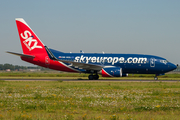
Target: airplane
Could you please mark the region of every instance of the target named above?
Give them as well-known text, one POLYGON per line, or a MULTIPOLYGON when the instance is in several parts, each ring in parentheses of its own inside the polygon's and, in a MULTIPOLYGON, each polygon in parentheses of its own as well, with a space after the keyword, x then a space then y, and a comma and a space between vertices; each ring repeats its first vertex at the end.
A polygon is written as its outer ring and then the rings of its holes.
POLYGON ((16 22, 23 53, 19 53, 11 52, 7 51, 7 53, 13 54, 21 57, 22 60, 36 65, 55 70, 67 72, 84 73, 89 74, 88 79, 91 80, 98 80, 99 78, 99 74, 101 74, 103 78, 104 77, 125 77, 129 75, 127 74, 155 74, 154 80, 158 80, 158 75, 163 75, 167 72, 171 71, 177 68, 178 67, 174 64, 168 61, 164 58, 152 55, 136 54, 121 54, 99 53, 85 53, 82 51, 79 53, 66 53, 62 52, 49 48, 42 43, 41 41, 33 31, 28 25, 23 18, 16 18, 15 20, 16 22))

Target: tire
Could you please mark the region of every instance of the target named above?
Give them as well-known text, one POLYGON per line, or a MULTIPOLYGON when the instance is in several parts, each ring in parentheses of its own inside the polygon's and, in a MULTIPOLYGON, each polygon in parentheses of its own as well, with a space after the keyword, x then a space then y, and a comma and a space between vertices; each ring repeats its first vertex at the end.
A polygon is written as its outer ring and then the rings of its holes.
POLYGON ((97 75, 93 75, 94 80, 98 80, 99 78, 99 76, 97 75))
POLYGON ((154 77, 154 80, 158 80, 158 77, 154 77))
POLYGON ((88 76, 89 80, 93 80, 94 79, 93 75, 90 75, 88 76))

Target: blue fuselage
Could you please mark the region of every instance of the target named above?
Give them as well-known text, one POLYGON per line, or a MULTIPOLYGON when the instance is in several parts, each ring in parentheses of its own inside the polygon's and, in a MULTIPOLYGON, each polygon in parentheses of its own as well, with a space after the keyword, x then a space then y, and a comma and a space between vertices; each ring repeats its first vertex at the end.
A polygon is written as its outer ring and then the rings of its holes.
MULTIPOLYGON (((113 66, 122 68, 123 73, 144 74, 163 74, 167 72, 171 71, 177 68, 177 66, 172 63, 169 62, 165 59, 161 57, 151 55, 135 54, 109 54, 91 53, 64 53, 51 49, 50 50, 54 55, 57 59, 62 60, 71 61, 79 63, 91 64, 96 65, 105 66, 103 67, 109 66, 113 66)), ((87 70, 79 69, 82 72, 87 72, 87 70)))

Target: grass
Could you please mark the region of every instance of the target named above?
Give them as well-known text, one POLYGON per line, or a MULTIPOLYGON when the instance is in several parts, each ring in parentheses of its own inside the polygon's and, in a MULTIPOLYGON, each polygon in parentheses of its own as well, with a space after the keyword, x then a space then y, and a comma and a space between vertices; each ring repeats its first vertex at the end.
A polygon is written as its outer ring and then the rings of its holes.
MULTIPOLYGON (((0 75, 0 79, 72 79, 87 80, 89 74, 70 73, 62 73, 56 71, 52 72, 21 72, 2 72, 1 70, 0 75)), ((101 74, 99 79, 134 79, 149 80, 153 80, 155 75, 151 74, 129 74, 128 77, 112 77, 114 78, 102 77, 101 74)), ((178 73, 169 73, 171 74, 166 74, 162 76, 158 76, 158 79, 161 80, 180 80, 180 74, 178 73)))
POLYGON ((30 120, 38 119, 41 120, 57 119, 68 120, 90 120, 88 119, 97 120, 116 120, 120 119, 129 120, 145 119, 152 120, 159 119, 157 120, 179 119, 180 109, 180 82, 87 82, 65 82, 60 80, 58 81, 6 81, 0 80, 0 119, 30 120))
POLYGON ((72 73, 61 73, 56 71, 54 72, 17 72, 19 71, 15 72, 14 71, 12 72, 0 72, 0 76, 3 77, 86 77, 89 75, 87 74, 72 73))

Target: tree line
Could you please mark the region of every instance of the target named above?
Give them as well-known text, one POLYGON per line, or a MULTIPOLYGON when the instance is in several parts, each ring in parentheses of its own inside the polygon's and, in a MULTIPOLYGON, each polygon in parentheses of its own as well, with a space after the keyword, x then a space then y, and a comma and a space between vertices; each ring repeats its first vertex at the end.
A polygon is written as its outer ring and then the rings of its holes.
POLYGON ((36 69, 47 70, 47 68, 39 67, 40 66, 35 67, 31 66, 24 66, 14 65, 6 63, 7 64, 0 64, 0 70, 8 70, 6 69, 15 70, 19 70, 17 71, 21 70, 32 69, 36 69))

